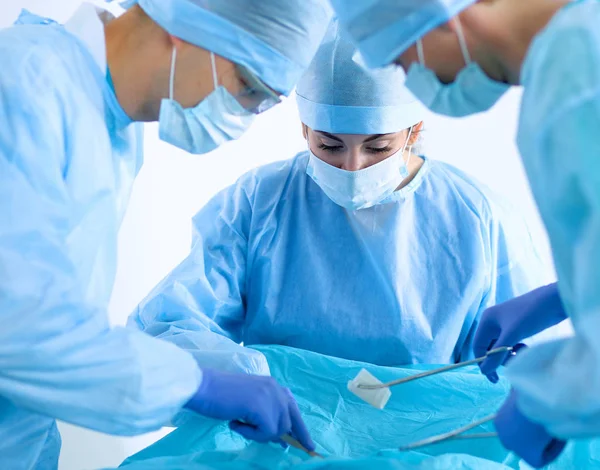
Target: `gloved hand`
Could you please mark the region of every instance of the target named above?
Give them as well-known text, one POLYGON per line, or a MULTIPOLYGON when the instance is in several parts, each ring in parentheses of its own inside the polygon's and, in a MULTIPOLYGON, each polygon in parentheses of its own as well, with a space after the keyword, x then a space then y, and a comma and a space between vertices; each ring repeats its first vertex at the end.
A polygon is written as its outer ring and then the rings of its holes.
POLYGON ((513 390, 497 414, 494 423, 500 440, 505 448, 520 457, 533 467, 539 468, 547 465, 559 457, 566 445, 565 441, 549 436, 544 427, 531 421, 520 412, 517 406, 517 393, 513 390))
POLYGON ((207 417, 230 421, 230 428, 248 439, 260 442, 281 442, 281 435, 290 434, 311 452, 315 446, 303 421, 297 404, 289 389, 280 386, 272 377, 230 373, 209 369, 203 369, 203 380, 198 390, 185 407, 207 417))
MULTIPOLYGON (((473 349, 476 357, 482 357, 491 349, 507 346, 514 346, 521 341, 565 320, 567 316, 562 304, 556 283, 537 289, 503 303, 487 309, 482 316, 474 338, 473 349)), ((488 358, 480 364, 481 371, 494 383, 498 382, 497 368, 506 361, 508 353, 503 354, 496 354, 488 358)))

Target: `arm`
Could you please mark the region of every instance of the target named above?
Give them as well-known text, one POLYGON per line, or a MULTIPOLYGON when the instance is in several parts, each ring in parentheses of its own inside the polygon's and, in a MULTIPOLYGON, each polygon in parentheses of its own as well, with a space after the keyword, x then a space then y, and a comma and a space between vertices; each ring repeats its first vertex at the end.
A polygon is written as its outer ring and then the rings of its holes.
MULTIPOLYGON (((200 385, 202 374, 190 355, 167 343, 156 340, 136 331, 109 327, 106 305, 93 300, 88 292, 89 287, 82 279, 82 260, 89 254, 72 248, 72 237, 81 228, 81 220, 98 220, 98 231, 109 230, 111 223, 103 223, 108 205, 97 203, 86 214, 75 213, 70 186, 65 182, 65 129, 69 128, 60 98, 62 90, 54 89, 47 77, 40 76, 38 68, 30 73, 8 67, 0 70, 0 206, 0 357, 0 395, 25 408, 75 424, 104 432, 118 434, 136 434, 160 428, 186 403, 200 385)), ((108 233, 97 235, 107 239, 116 234, 108 233)))
POLYGON ((490 200, 493 210, 493 218, 490 229, 490 247, 492 262, 490 293, 480 311, 520 296, 540 286, 548 284, 556 278, 550 265, 542 259, 529 226, 522 215, 513 205, 497 197, 490 200))
POLYGON ((520 140, 530 177, 551 239, 559 280, 559 287, 565 308, 572 318, 575 337, 530 348, 514 360, 506 370, 518 394, 517 405, 526 416, 544 426, 550 434, 563 438, 600 435, 600 403, 597 398, 600 387, 600 342, 597 335, 600 330, 600 299, 598 286, 600 275, 600 175, 598 163, 600 158, 600 141, 597 131, 600 127, 600 83, 597 71, 599 61, 597 17, 588 24, 579 23, 545 41, 530 59, 525 83, 527 97, 520 140), (532 135, 527 131, 536 127, 537 133, 532 135))
POLYGON ((269 375, 268 365, 262 353, 241 346, 245 321, 246 265, 249 227, 252 215, 251 206, 242 182, 222 192, 210 201, 193 219, 194 234, 191 252, 141 303, 129 318, 129 325, 140 329, 151 335, 173 343, 191 353, 201 367, 208 367, 227 371, 269 375))
POLYGON ((559 287, 565 290, 565 306, 573 318, 575 337, 538 346, 522 354, 508 369, 508 375, 519 394, 518 404, 524 413, 533 420, 546 426, 551 434, 565 438, 600 434, 600 405, 597 392, 600 388, 600 343, 597 336, 600 326, 600 298, 598 294, 598 284, 600 277, 600 226, 597 221, 600 211, 600 179, 597 171, 592 170, 600 155, 600 142, 595 131, 593 135, 582 131, 581 126, 588 130, 600 125, 600 88, 595 98, 578 104, 566 114, 546 133, 546 148, 554 147, 554 153, 563 152, 576 160, 569 163, 576 166, 578 174, 573 175, 573 196, 581 199, 581 208, 574 208, 573 218, 587 207, 585 218, 580 224, 574 219, 565 218, 561 220, 565 227, 573 228, 574 239, 566 241, 556 237, 553 241, 554 248, 559 250, 557 262, 572 264, 569 272, 559 269, 559 287), (559 137, 575 133, 567 142, 559 137))
POLYGON ((485 248, 489 262, 489 283, 487 291, 479 307, 476 320, 471 330, 463 358, 468 359, 484 355, 487 351, 488 343, 482 348, 476 333, 478 328, 490 311, 501 304, 524 294, 541 285, 547 284, 553 277, 552 269, 541 258, 534 242, 528 225, 523 218, 514 207, 496 195, 490 192, 487 199, 490 210, 488 220, 486 224, 488 235, 483 239, 487 240, 485 248))

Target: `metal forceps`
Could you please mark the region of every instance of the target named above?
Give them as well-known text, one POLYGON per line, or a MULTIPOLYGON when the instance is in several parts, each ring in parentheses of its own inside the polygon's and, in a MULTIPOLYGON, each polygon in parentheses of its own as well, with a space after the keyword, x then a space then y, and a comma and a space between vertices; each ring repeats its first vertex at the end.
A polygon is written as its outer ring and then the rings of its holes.
MULTIPOLYGON (((417 441, 399 448, 402 451, 410 450, 438 443, 449 440, 457 440, 495 438, 498 436, 496 432, 488 432, 464 434, 471 430, 495 419, 496 415, 493 414, 472 423, 448 432, 417 441)), ((508 360, 516 355, 518 351, 527 347, 522 342, 512 347, 500 347, 489 351, 485 356, 471 360, 425 372, 380 385, 366 386, 363 388, 373 389, 393 386, 412 381, 417 379, 434 375, 447 371, 456 369, 470 365, 480 363, 493 354, 510 353, 508 360)))
POLYGON ((510 353, 510 357, 515 356, 519 350, 526 346, 520 343, 515 346, 509 346, 496 348, 491 350, 484 356, 459 363, 449 365, 428 371, 423 372, 400 379, 385 383, 369 385, 365 384, 358 384, 357 388, 368 390, 374 390, 388 388, 406 383, 423 378, 449 371, 480 363, 492 355, 509 352, 510 353))
POLYGON ((434 436, 418 441, 412 443, 405 446, 401 446, 399 450, 404 451, 411 450, 425 446, 434 444, 449 440, 496 438, 498 433, 494 432, 488 432, 468 434, 463 434, 468 431, 493 420, 496 416, 495 414, 486 417, 475 422, 452 431, 434 436))

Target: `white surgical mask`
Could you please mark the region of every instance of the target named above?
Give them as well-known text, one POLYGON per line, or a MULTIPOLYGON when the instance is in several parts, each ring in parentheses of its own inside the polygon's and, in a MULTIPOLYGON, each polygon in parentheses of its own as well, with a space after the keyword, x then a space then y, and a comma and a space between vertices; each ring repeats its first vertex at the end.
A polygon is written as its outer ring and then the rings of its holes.
POLYGON ((461 117, 489 110, 511 86, 489 78, 477 63, 472 61, 467 46, 459 19, 455 18, 459 43, 466 65, 458 74, 454 82, 450 84, 445 84, 441 82, 434 72, 426 67, 422 41, 417 41, 417 50, 419 61, 411 66, 407 75, 405 86, 428 108, 435 113, 453 117, 461 117))
POLYGON ((159 137, 166 142, 193 154, 202 154, 210 152, 226 142, 237 139, 250 127, 255 115, 246 110, 229 92, 226 88, 218 85, 214 55, 211 51, 211 62, 215 89, 195 107, 184 109, 173 97, 176 55, 176 49, 173 47, 169 89, 169 97, 162 100, 160 109, 159 122, 159 137))
POLYGON ((412 132, 411 128, 406 142, 400 150, 391 156, 380 162, 367 168, 356 171, 343 170, 328 164, 320 159, 311 151, 306 172, 331 200, 337 204, 349 210, 357 210, 371 207, 383 201, 395 191, 409 175, 408 166, 412 153, 409 148, 409 156, 405 163, 404 158, 404 153, 412 132))

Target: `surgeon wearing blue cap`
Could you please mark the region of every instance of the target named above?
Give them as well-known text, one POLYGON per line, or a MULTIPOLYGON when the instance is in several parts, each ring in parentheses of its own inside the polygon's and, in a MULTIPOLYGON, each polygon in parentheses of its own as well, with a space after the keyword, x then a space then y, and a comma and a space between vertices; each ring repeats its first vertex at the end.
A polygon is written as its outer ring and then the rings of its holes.
POLYGON ((452 363, 473 357, 472 340, 477 323, 484 308, 520 295, 543 282, 546 272, 522 218, 489 190, 455 167, 428 159, 415 152, 423 126, 424 109, 400 84, 404 76, 400 69, 365 71, 354 47, 333 23, 312 63, 297 86, 297 100, 308 148, 295 157, 255 169, 211 200, 193 219, 193 245, 188 257, 151 292, 130 317, 130 325, 190 351, 201 366, 218 363, 225 370, 268 374, 268 363, 247 345, 281 344, 343 358, 390 366, 417 363, 452 363))
POLYGON ((116 19, 88 4, 82 5, 64 26, 24 11, 14 26, 0 31, 0 318, 3 326, 0 335, 0 462, 3 469, 56 469, 61 444, 54 418, 106 433, 126 435, 146 433, 167 424, 184 407, 206 416, 231 421, 231 427, 251 440, 272 441, 289 432, 307 448, 313 446, 291 393, 270 378, 219 372, 207 364, 202 370, 189 353, 137 331, 110 327, 106 308, 115 278, 117 235, 133 182, 143 162, 141 121, 158 121, 160 138, 191 153, 205 153, 241 135, 251 123, 253 116, 276 104, 282 95, 287 95, 309 64, 327 28, 330 7, 320 0, 142 0, 116 19))
MULTIPOLYGON (((368 64, 376 68, 396 61, 408 71, 407 85, 419 99, 434 111, 451 116, 462 116, 489 109, 511 84, 524 87, 517 142, 532 189, 550 238, 559 284, 546 286, 510 303, 490 310, 483 315, 474 343, 475 351, 480 354, 493 347, 510 346, 569 317, 576 333, 574 337, 541 345, 523 353, 506 368, 515 390, 500 412, 496 424, 502 442, 535 466, 545 465, 549 460, 538 440, 530 436, 541 436, 540 428, 560 439, 600 436, 600 342, 597 334, 600 324, 600 144, 597 130, 600 126, 600 3, 596 0, 530 0, 526 1, 506 0, 481 1, 469 0, 366 0, 362 2, 331 0, 368 64), (538 456, 531 457, 531 448, 538 448, 538 456)), ((497 380, 496 370, 504 358, 498 357, 481 363, 482 371, 493 381, 497 380)))

